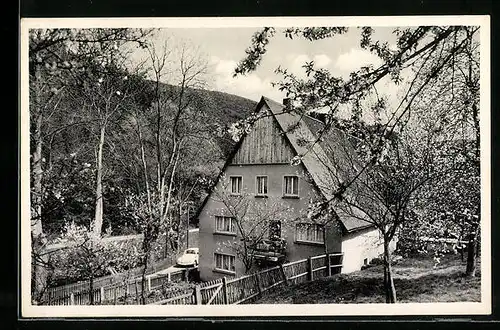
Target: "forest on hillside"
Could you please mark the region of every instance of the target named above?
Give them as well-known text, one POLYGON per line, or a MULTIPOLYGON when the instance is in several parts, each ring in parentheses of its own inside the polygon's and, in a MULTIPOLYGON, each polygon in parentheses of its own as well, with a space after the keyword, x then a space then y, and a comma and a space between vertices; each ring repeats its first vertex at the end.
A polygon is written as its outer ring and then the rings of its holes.
POLYGON ((90 280, 107 274, 111 265, 117 272, 143 265, 143 274, 157 260, 175 256, 185 243, 182 237, 189 225, 196 225, 192 217, 222 166, 234 143, 227 129, 235 122, 245 117, 255 109, 256 102, 241 97, 208 90, 209 71, 206 60, 184 44, 172 49, 168 47, 156 48, 150 40, 156 31, 150 29, 32 29, 29 33, 30 178, 33 300, 39 301, 47 287, 58 283, 83 279, 90 280), (105 244, 102 237, 142 233, 141 243, 127 247, 105 244), (141 49, 147 56, 147 61, 131 61, 131 53, 141 49), (55 252, 48 248, 54 244, 69 247, 55 252))
MULTIPOLYGON (((110 36, 108 41, 95 42, 89 55, 81 58, 78 52, 72 53, 71 47, 84 47, 76 42, 70 47, 62 42, 43 48, 45 40, 41 34, 48 33, 44 38, 57 38, 48 32, 37 31, 32 34, 30 55, 32 78, 30 84, 31 91, 30 110, 33 119, 41 119, 31 121, 31 146, 32 162, 37 158, 37 143, 41 144, 40 156, 42 173, 41 184, 41 221, 46 237, 58 237, 67 223, 89 226, 95 217, 97 180, 99 176, 102 196, 102 230, 117 235, 136 233, 140 232, 133 213, 128 207, 127 197, 140 195, 144 192, 146 175, 151 186, 165 185, 163 194, 168 194, 172 215, 179 221, 181 213, 180 207, 190 204, 196 207, 204 197, 211 181, 218 172, 234 143, 227 131, 230 125, 253 111, 256 103, 238 96, 199 88, 203 84, 193 83, 205 68, 193 58, 191 68, 185 68, 177 85, 166 84, 146 76, 153 68, 145 68, 133 72, 125 66, 119 49, 114 49, 116 36, 110 36), (108 60, 104 59, 106 47, 116 51, 108 60)), ((91 31, 86 38, 93 37, 102 31, 91 31)), ((37 176, 32 176, 33 183, 37 176)))
MULTIPOLYGON (((44 123, 53 133, 44 141, 42 151, 42 163, 44 167, 44 177, 42 183, 44 191, 42 218, 44 229, 49 237, 58 237, 66 224, 70 222, 80 225, 89 226, 94 214, 96 175, 96 134, 92 126, 82 122, 82 114, 75 111, 82 108, 83 101, 63 93, 60 97, 57 109, 44 123)), ((177 169, 173 172, 171 204, 178 207, 171 212, 178 222, 186 213, 178 208, 180 202, 189 203, 196 209, 205 196, 212 180, 219 172, 234 143, 227 131, 229 126, 252 111, 257 103, 237 96, 214 91, 186 88, 184 98, 191 103, 181 120, 185 126, 183 134, 190 135, 179 153, 177 169), (191 133, 191 127, 197 131, 191 133)), ((139 114, 144 121, 148 120, 147 105, 140 105, 140 101, 132 100, 133 104, 124 105, 122 112, 117 114, 107 129, 102 161, 103 171, 102 185, 103 219, 102 227, 112 235, 137 234, 140 230, 126 206, 126 196, 140 194, 144 184, 144 173, 141 167, 140 143, 137 139, 137 132, 132 123, 136 118, 129 111, 135 106, 145 107, 145 111, 139 114)), ((151 132, 143 132, 149 135, 144 138, 145 156, 146 162, 154 162, 154 141, 151 132)), ((179 96, 180 87, 161 83, 161 92, 173 99, 179 96)), ((161 109, 165 128, 175 113, 175 107, 166 107, 161 109)), ((149 80, 141 80, 134 82, 144 87, 142 98, 153 88, 153 82, 149 80)), ((164 144, 166 154, 171 147, 167 137, 164 144)), ((156 174, 153 167, 148 175, 152 177, 156 174)))

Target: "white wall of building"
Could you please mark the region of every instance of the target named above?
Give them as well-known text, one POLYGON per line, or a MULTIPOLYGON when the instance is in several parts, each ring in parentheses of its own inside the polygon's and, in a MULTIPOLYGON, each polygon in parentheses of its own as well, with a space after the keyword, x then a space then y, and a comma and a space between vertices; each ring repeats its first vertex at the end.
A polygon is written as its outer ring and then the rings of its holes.
POLYGON ((344 235, 342 241, 342 252, 344 253, 343 262, 342 273, 349 273, 355 271, 360 270, 365 262, 369 263, 373 259, 383 254, 383 240, 378 230, 371 228, 344 235))

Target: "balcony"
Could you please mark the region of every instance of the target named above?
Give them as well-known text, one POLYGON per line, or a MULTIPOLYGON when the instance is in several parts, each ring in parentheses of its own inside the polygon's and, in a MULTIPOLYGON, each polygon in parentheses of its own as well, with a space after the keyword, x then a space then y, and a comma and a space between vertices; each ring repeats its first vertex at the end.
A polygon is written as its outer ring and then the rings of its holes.
POLYGON ((262 240, 256 244, 254 248, 251 249, 250 253, 252 253, 256 264, 259 266, 272 265, 276 265, 281 263, 285 261, 286 257, 286 240, 279 238, 274 239, 268 239, 262 240))

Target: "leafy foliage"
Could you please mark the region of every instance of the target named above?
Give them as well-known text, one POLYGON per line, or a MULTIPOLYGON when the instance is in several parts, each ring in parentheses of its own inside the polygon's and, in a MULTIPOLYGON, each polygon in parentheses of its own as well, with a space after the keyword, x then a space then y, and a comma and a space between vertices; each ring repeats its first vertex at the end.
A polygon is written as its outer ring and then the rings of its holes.
POLYGON ((108 274, 111 267, 118 272, 134 267, 137 262, 137 255, 138 251, 137 247, 126 242, 111 242, 103 241, 101 237, 96 235, 93 230, 85 227, 74 224, 69 224, 64 227, 64 234, 58 238, 57 242, 67 246, 52 254, 52 263, 54 264, 55 278, 63 278, 67 280, 89 280, 92 287, 94 279, 108 274))
MULTIPOLYGON (((395 45, 373 38, 374 27, 361 27, 360 47, 380 57, 381 64, 376 67, 369 65, 354 71, 346 78, 333 75, 327 69, 315 67, 314 62, 304 63, 305 78, 301 78, 281 66, 275 70, 282 78, 273 84, 295 102, 294 112, 308 114, 312 109, 321 108, 324 127, 320 130, 318 138, 309 145, 309 150, 333 129, 338 128, 350 134, 361 160, 347 159, 354 170, 338 174, 335 165, 330 169, 332 180, 331 199, 310 206, 311 218, 320 218, 322 214, 343 208, 345 213, 368 221, 381 231, 386 247, 403 225, 408 223, 408 227, 422 229, 423 211, 430 212, 433 201, 451 200, 444 192, 449 184, 460 178, 461 174, 469 173, 472 196, 466 198, 458 209, 479 205, 479 157, 478 50, 477 36, 479 29, 473 26, 423 26, 393 29, 397 40, 395 45), (389 104, 385 95, 379 95, 376 84, 383 79, 389 79, 404 92, 397 105, 389 104), (458 135, 464 141, 472 138, 475 142, 471 152, 457 152, 453 147, 458 135), (338 120, 340 113, 347 110, 349 120, 338 120), (367 114, 374 120, 373 126, 364 123, 367 114), (465 157, 473 160, 466 164, 460 160, 465 157)), ((255 70, 266 52, 269 40, 277 31, 271 27, 254 34, 246 56, 235 69, 235 75, 244 74, 255 70)), ((332 30, 306 27, 281 30, 285 37, 298 36, 312 42, 346 32, 347 29, 332 30)), ((391 282, 390 256, 386 253, 385 260, 387 302, 395 302, 395 290, 391 282)), ((476 237, 478 223, 473 221, 469 229, 472 238, 476 237)), ((345 159, 328 161, 345 163, 345 159)), ((243 131, 246 126, 242 123, 238 128, 243 131)))

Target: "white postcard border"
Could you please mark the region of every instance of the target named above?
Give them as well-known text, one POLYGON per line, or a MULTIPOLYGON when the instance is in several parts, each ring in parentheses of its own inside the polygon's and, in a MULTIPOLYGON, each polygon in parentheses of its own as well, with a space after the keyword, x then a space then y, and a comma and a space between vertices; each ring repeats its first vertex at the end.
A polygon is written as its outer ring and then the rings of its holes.
POLYGON ((19 282, 21 289, 21 317, 34 318, 74 317, 83 318, 108 317, 186 317, 255 316, 337 316, 348 315, 363 316, 394 315, 485 315, 491 313, 491 189, 490 185, 491 179, 490 166, 491 158, 490 135, 490 17, 486 15, 436 16, 322 17, 219 17, 198 18, 194 17, 178 18, 22 18, 20 33, 21 75, 20 79, 21 105, 19 121, 20 129, 21 210, 20 214, 21 254, 21 272, 19 282), (368 26, 397 26, 438 25, 473 25, 480 26, 480 72, 481 78, 480 105, 481 153, 481 197, 482 203, 481 216, 481 302, 445 303, 369 304, 291 304, 269 305, 265 304, 247 305, 205 306, 190 305, 186 306, 151 306, 145 305, 107 306, 37 306, 31 305, 30 293, 31 289, 30 273, 31 263, 30 228, 29 117, 28 30, 35 28, 86 28, 90 27, 177 28, 236 28, 269 26, 282 27, 297 26, 368 26))

